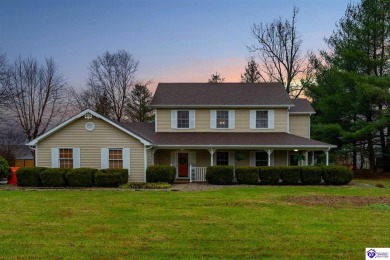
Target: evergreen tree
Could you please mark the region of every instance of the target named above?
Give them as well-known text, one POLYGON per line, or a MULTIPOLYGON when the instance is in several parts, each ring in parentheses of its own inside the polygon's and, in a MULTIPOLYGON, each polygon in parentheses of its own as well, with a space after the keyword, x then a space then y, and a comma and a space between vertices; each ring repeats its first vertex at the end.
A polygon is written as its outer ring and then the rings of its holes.
POLYGON ((154 120, 153 110, 150 106, 153 97, 152 92, 148 89, 146 84, 137 83, 130 93, 130 100, 128 106, 128 111, 129 117, 131 122, 150 122, 154 120))
POLYGON ((208 83, 223 83, 225 79, 224 77, 223 79, 217 71, 216 73, 211 75, 211 77, 208 81, 208 83))
POLYGON ((261 82, 262 78, 262 77, 259 70, 259 65, 258 65, 253 57, 251 57, 246 67, 245 68, 245 73, 243 74, 241 74, 241 82, 244 83, 257 83, 261 82))

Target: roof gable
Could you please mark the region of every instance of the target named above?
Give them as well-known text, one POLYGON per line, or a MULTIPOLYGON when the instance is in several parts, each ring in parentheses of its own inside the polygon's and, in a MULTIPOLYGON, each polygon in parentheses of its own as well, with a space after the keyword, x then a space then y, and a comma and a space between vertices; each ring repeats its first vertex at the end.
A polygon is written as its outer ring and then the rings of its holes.
POLYGON ((216 84, 206 83, 159 83, 151 103, 152 107, 291 107, 293 104, 288 95, 282 83, 220 83, 216 84))
POLYGON ((26 144, 31 146, 35 145, 40 141, 60 130, 66 126, 72 123, 78 119, 85 116, 86 114, 90 113, 91 115, 104 121, 116 128, 124 132, 137 139, 142 143, 145 145, 150 145, 149 141, 146 140, 140 136, 134 133, 123 127, 117 123, 93 111, 89 109, 87 109, 83 111, 72 117, 55 127, 38 137, 26 144))

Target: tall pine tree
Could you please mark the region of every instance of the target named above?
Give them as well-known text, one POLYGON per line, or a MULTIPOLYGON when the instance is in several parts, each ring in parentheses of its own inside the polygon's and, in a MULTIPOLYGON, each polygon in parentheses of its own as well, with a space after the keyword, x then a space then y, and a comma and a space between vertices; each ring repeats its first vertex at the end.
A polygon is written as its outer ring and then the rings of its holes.
POLYGON ((150 106, 153 96, 151 91, 147 88, 146 84, 141 84, 139 83, 135 85, 130 94, 130 100, 128 106, 128 114, 131 122, 150 122, 154 120, 153 110, 150 106))
POLYGON ((241 82, 244 83, 258 83, 262 81, 262 80, 265 81, 260 73, 259 69, 259 65, 258 65, 253 57, 251 57, 246 67, 245 68, 245 73, 243 74, 241 74, 241 82))

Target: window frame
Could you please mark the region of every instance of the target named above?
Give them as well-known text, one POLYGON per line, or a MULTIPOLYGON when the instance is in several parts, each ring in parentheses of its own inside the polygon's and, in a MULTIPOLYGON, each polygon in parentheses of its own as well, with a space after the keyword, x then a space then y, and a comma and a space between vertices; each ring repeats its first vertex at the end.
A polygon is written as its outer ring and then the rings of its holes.
POLYGON ((256 110, 255 113, 255 119, 254 117, 255 123, 255 128, 258 129, 269 129, 269 111, 267 110, 256 110), (264 118, 258 118, 258 115, 261 113, 265 113, 266 115, 266 117, 264 118), (266 125, 265 127, 261 125, 262 123, 266 125))
POLYGON ((229 129, 230 127, 230 119, 229 121, 230 114, 229 110, 216 110, 216 128, 219 129, 229 129), (225 113, 224 118, 218 117, 221 112, 223 112, 225 113), (219 120, 225 120, 223 126, 221 126, 221 122, 220 124, 219 120))
POLYGON ((123 148, 108 148, 108 168, 111 169, 125 169, 123 168, 124 164, 124 155, 123 148), (121 158, 110 158, 111 154, 111 151, 121 151, 121 155, 120 153, 121 158), (112 163, 116 163, 120 162, 119 166, 118 168, 116 164, 114 167, 112 167, 112 163))
POLYGON ((74 148, 68 147, 60 147, 62 148, 58 148, 58 168, 69 169, 73 169, 74 167, 74 161, 75 159, 73 155, 74 155, 74 148), (67 155, 71 154, 70 155, 70 157, 61 157, 62 153, 61 154, 62 150, 68 150, 71 152, 69 153, 68 151, 67 155), (66 161, 70 161, 70 164, 69 162, 65 163, 65 162, 66 161), (64 163, 65 164, 65 168, 64 165, 64 163))
POLYGON ((177 110, 176 115, 176 119, 177 125, 176 123, 176 128, 181 129, 189 129, 190 127, 190 111, 188 110, 177 110), (187 120, 187 127, 183 127, 179 125, 181 120, 182 122, 183 120, 187 120), (184 118, 179 118, 179 114, 183 114, 181 113, 185 112, 187 113, 187 117, 186 119, 184 118))
MULTIPOLYGON (((227 151, 217 151, 216 154, 216 158, 215 156, 216 162, 217 167, 218 165, 229 166, 230 164, 229 165, 230 161, 230 153, 227 151), (225 164, 220 164, 219 161, 220 161, 218 157, 219 154, 223 154, 221 153, 226 154, 227 154, 227 164, 223 163, 225 164)), ((222 160, 226 160, 225 158, 222 160)))
POLYGON ((255 154, 255 166, 268 166, 268 153, 264 151, 265 152, 260 151, 256 151, 255 154), (264 159, 259 158, 258 160, 258 154, 260 154, 260 153, 265 155, 265 159, 263 158, 264 159), (263 164, 260 163, 262 162, 263 164))

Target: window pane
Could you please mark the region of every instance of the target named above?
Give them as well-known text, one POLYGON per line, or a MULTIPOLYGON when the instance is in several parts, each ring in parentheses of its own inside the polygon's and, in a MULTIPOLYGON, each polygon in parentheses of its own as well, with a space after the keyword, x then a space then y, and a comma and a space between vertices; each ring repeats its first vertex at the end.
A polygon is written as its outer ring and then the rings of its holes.
POLYGON ((217 152, 217 165, 229 165, 229 152, 217 152))
POLYGON ((59 149, 59 164, 60 168, 73 168, 73 149, 69 148, 65 148, 67 149, 59 149))
POLYGON ((216 111, 216 124, 217 128, 228 128, 229 126, 229 111, 216 111))
POLYGON ((268 111, 256 111, 256 128, 268 128, 268 111))
POLYGON ((118 169, 122 169, 123 167, 123 150, 121 149, 109 149, 109 168, 118 169))
POLYGON ((180 128, 189 128, 189 111, 177 111, 177 127, 180 128))
POLYGON ((265 152, 256 152, 256 166, 268 166, 268 154, 265 152))

